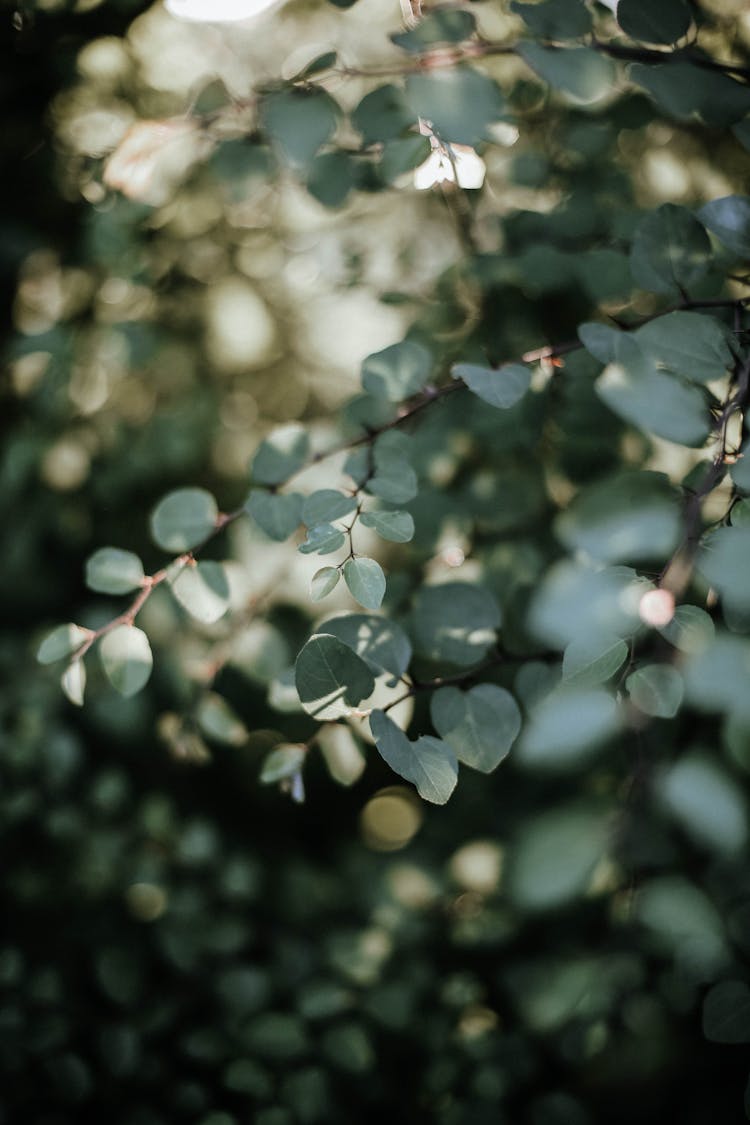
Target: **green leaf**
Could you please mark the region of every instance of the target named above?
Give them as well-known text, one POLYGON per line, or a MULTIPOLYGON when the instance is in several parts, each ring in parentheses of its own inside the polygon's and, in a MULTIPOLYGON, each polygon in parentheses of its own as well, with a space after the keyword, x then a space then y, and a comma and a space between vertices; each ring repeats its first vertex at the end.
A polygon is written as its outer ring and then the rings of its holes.
POLYGON ((230 603, 230 590, 225 569, 221 563, 210 561, 204 561, 183 567, 171 583, 171 590, 179 604, 195 619, 205 624, 212 624, 219 620, 228 610, 230 603))
POLYGON ((364 557, 357 557, 346 561, 343 568, 344 579, 351 594, 365 609, 378 609, 382 602, 386 588, 386 580, 381 567, 375 560, 364 557))
POLYGON ((699 652, 711 644, 715 636, 715 627, 712 619, 704 610, 692 605, 682 605, 677 607, 671 621, 665 626, 660 627, 659 631, 668 642, 681 651, 689 654, 699 652))
POLYGON ((394 182, 400 176, 413 170, 428 159, 432 150, 429 137, 419 135, 410 135, 403 138, 397 138, 386 142, 383 147, 378 168, 381 175, 385 182, 389 184, 394 182))
POLYGON ((207 692, 201 697, 197 712, 197 722, 203 733, 210 738, 225 744, 237 747, 242 746, 248 741, 248 731, 245 725, 224 697, 214 692, 207 692))
POLYGON ((510 6, 512 11, 523 19, 529 29, 539 39, 562 40, 586 36, 591 30, 591 17, 582 0, 543 0, 537 3, 522 3, 517 0, 513 0, 510 6))
MULTIPOLYGON (((701 222, 731 251, 743 259, 750 258, 750 197, 733 195, 711 201, 703 206, 699 212, 701 222)), ((750 89, 747 94, 750 98, 750 89)))
POLYGON ((363 97, 351 114, 352 125, 362 134, 364 145, 368 145, 392 140, 401 137, 407 129, 417 125, 417 116, 406 102, 403 91, 391 83, 377 88, 363 97))
POLYGON ((528 626, 533 636, 546 644, 563 650, 573 639, 591 632, 608 632, 626 638, 642 626, 637 610, 640 600, 648 587, 630 567, 596 568, 579 560, 575 561, 566 559, 555 564, 549 569, 533 594, 529 609, 528 626))
POLYGON ((318 86, 312 89, 286 88, 266 95, 261 104, 261 116, 265 129, 278 146, 284 156, 294 167, 301 168, 308 166, 319 149, 329 138, 336 128, 340 111, 336 102, 318 86))
MULTIPOLYGON (((750 493, 750 442, 746 442, 742 447, 739 453, 738 460, 730 467, 730 475, 735 486, 738 491, 744 493, 750 493)), ((733 525, 737 522, 735 518, 735 513, 733 509, 732 518, 733 525)))
POLYGON ((393 402, 399 402, 421 389, 429 377, 432 365, 432 355, 422 344, 412 340, 404 340, 366 357, 362 365, 362 385, 367 392, 377 397, 382 397, 393 402))
POLYGON ((86 565, 86 583, 90 589, 103 593, 116 595, 130 592, 140 587, 145 576, 141 560, 134 553, 114 548, 101 548, 88 559, 86 565))
POLYGON ((706 1038, 713 1042, 725 1044, 737 1044, 750 1042, 750 989, 744 981, 736 980, 726 980, 714 985, 705 997, 703 1008, 703 1030, 706 1038))
POLYGON ((293 534, 301 522, 303 497, 297 493, 280 494, 253 488, 244 506, 245 510, 266 535, 274 541, 283 541, 293 534))
POLYGON ((86 670, 83 660, 73 660, 61 676, 61 686, 64 693, 70 702, 77 706, 83 706, 86 681, 86 670))
POLYGON ((415 785, 420 796, 428 802, 441 805, 446 803, 456 786, 458 771, 456 758, 446 743, 432 737, 422 737, 415 742, 410 742, 406 736, 384 712, 375 709, 370 717, 370 728, 378 750, 385 761, 399 776, 415 785))
POLYGON ((658 4, 650 0, 618 0, 616 16, 620 28, 631 38, 640 42, 671 45, 688 33, 691 23, 691 13, 684 0, 658 0, 658 4))
POLYGON ((707 383, 723 377, 735 361, 729 344, 732 336, 728 328, 714 317, 690 311, 676 311, 653 320, 638 330, 635 335, 639 345, 658 363, 668 368, 675 373, 700 383, 707 383))
POLYGON ((72 654, 84 644, 91 636, 92 631, 71 623, 56 627, 41 643, 38 649, 36 658, 39 663, 44 665, 51 664, 72 654))
POLYGON ((367 490, 388 503, 399 504, 405 503, 414 498, 418 490, 417 477, 407 458, 409 440, 405 435, 390 431, 379 436, 374 444, 372 454, 375 472, 367 484, 367 490))
POLYGON ((334 552, 342 548, 346 541, 345 534, 339 529, 328 523, 324 523, 310 528, 305 542, 300 545, 298 549, 302 554, 317 553, 324 555, 334 552))
POLYGON ((150 677, 153 664, 153 657, 147 636, 143 631, 133 625, 121 625, 105 635, 100 642, 99 651, 105 674, 114 688, 121 694, 127 697, 133 696, 143 688, 150 677))
POLYGON ((376 677, 389 673, 394 683, 408 669, 412 654, 411 645, 405 632, 397 623, 382 617, 360 614, 346 614, 328 620, 321 627, 321 631, 335 636, 363 659, 376 677))
POLYGON ((692 653, 682 666, 685 683, 685 694, 690 703, 703 710, 724 712, 750 723, 750 694, 747 690, 747 685, 750 680, 750 642, 748 638, 717 631, 714 641, 692 653))
POLYGON ((641 711, 650 716, 661 718, 673 718, 679 711, 683 697, 684 689, 682 676, 676 668, 666 664, 649 664, 633 672, 626 680, 626 686, 632 700, 641 711))
POLYGON ((496 640, 496 632, 502 622, 500 610, 492 594, 482 586, 455 582, 421 588, 416 595, 412 617, 412 630, 417 651, 432 660, 465 667, 479 663, 496 640))
POLYGON ((680 876, 666 875, 649 880, 641 886, 635 904, 635 918, 648 928, 664 950, 671 952, 681 969, 700 976, 707 974, 713 976, 727 958, 722 918, 706 895, 686 879, 680 876))
POLYGON ((660 473, 625 471, 606 478, 582 490, 567 509, 555 521, 556 534, 569 550, 583 551, 593 558, 605 562, 636 562, 651 559, 666 559, 676 547, 682 534, 682 507, 676 491, 660 473))
POLYGON ((595 687, 605 682, 613 676, 627 659, 628 647, 625 641, 613 634, 605 632, 586 632, 571 641, 564 651, 562 671, 564 683, 572 687, 595 687))
POLYGON ((519 364, 505 364, 498 369, 486 368, 471 364, 460 363, 453 366, 451 372, 453 378, 463 380, 471 392, 488 404, 499 409, 508 409, 520 401, 529 389, 531 378, 531 374, 528 368, 519 364))
POLYGON ((312 577, 310 587, 310 594, 311 598, 314 602, 318 602, 328 595, 336 586, 340 578, 340 570, 335 567, 326 566, 318 570, 312 577))
POLYGON ((657 368, 652 358, 646 354, 635 339, 623 334, 616 344, 617 360, 606 367, 595 384, 597 394, 614 413, 639 428, 679 444, 695 447, 702 445, 710 433, 711 425, 706 399, 699 388, 682 382, 678 377, 657 368))
POLYGON ((606 847, 609 833, 608 818, 600 812, 585 805, 570 805, 551 810, 526 821, 512 844, 508 858, 508 893, 515 906, 527 911, 541 911, 555 909, 583 894, 606 847))
POLYGON ((534 42, 521 42, 516 49, 518 54, 539 77, 555 89, 563 92, 576 104, 591 104, 609 93, 615 82, 616 71, 611 61, 591 48, 586 47, 564 48, 546 47, 534 42))
POLYGON ((345 716, 374 690, 374 678, 367 664, 354 653, 352 649, 330 634, 316 634, 307 642, 298 655, 295 666, 295 682, 300 700, 305 711, 321 722, 345 716))
POLYGON ((613 697, 603 690, 570 687, 566 686, 554 691, 532 707, 515 756, 516 760, 525 767, 539 769, 566 770, 577 767, 617 732, 620 722, 616 703, 613 697))
POLYGON ((413 518, 410 513, 402 511, 372 511, 361 514, 360 522, 363 526, 374 529, 379 536, 388 541, 399 543, 409 542, 413 539, 415 530, 413 518))
POLYGON ((281 484, 304 466, 309 452, 309 440, 307 432, 299 425, 291 424, 279 428, 261 443, 251 465, 251 473, 253 480, 259 483, 273 486, 281 484))
POLYGON ((319 154, 312 160, 307 177, 306 184, 309 193, 323 205, 333 209, 340 207, 346 198, 357 185, 358 175, 358 167, 354 158, 345 152, 329 152, 319 154))
POLYGON ((725 770, 706 754, 691 753, 680 758, 659 777, 656 788, 661 802, 683 829, 697 844, 707 846, 718 853, 737 854, 746 846, 748 835, 748 823, 747 806, 742 791, 725 770))
POLYGON ((476 30, 476 21, 474 15, 464 10, 445 8, 425 14, 414 28, 402 33, 395 34, 390 37, 394 44, 409 52, 418 54, 435 45, 444 43, 448 44, 461 42, 472 36, 476 30))
POLYGON ((365 758, 356 740, 347 726, 339 723, 325 725, 318 734, 317 742, 331 777, 339 784, 349 786, 358 780, 364 771, 366 764, 365 758))
POLYGON ((208 491, 197 488, 185 488, 168 493, 157 505, 151 515, 150 524, 152 537, 158 546, 167 551, 178 552, 188 551, 200 544, 215 531, 219 514, 215 499, 208 491))
POLYGON ((629 67, 629 78, 647 91, 667 114, 680 120, 689 120, 697 115, 709 126, 726 127, 740 120, 750 109, 750 88, 723 73, 718 73, 687 61, 671 61, 667 66, 635 63, 629 67))
POLYGON ((451 748, 460 762, 485 773, 492 772, 507 755, 521 728, 521 714, 513 696, 506 689, 490 684, 480 684, 465 693, 454 687, 442 688, 433 694, 430 704, 431 719, 436 730, 451 748))
POLYGON ((293 80, 296 82, 302 79, 308 79, 313 76, 334 67, 337 61, 337 52, 332 50, 318 55, 305 65, 303 69, 295 75, 293 80))
POLYGON ((594 322, 586 322, 578 326, 578 335, 586 350, 603 364, 608 364, 614 361, 616 354, 616 344, 622 334, 620 330, 609 326, 594 322))
POLYGON ((632 243, 630 262, 635 282, 644 289, 678 298, 706 276, 712 259, 710 242, 704 228, 687 209, 671 204, 664 204, 645 217, 637 227, 632 243))
POLYGON ((500 89, 492 79, 467 66, 457 66, 428 73, 410 74, 406 80, 406 100, 415 115, 428 121, 434 130, 444 141, 474 146, 485 137, 490 125, 501 119, 504 109, 504 100, 500 89))
POLYGON ((307 752, 306 747, 300 744, 282 744, 274 749, 264 760, 259 777, 260 782, 264 784, 271 784, 282 780, 298 773, 304 763, 307 752))
POLYGON ((750 609, 750 583, 747 578, 750 571, 750 527, 721 527, 709 535, 697 557, 697 567, 704 576, 720 594, 738 608, 750 609))
POLYGON ((356 497, 347 495, 337 490, 329 489, 322 489, 314 492, 305 498, 302 505, 302 521, 308 528, 323 523, 331 523, 348 515, 357 507, 356 497))

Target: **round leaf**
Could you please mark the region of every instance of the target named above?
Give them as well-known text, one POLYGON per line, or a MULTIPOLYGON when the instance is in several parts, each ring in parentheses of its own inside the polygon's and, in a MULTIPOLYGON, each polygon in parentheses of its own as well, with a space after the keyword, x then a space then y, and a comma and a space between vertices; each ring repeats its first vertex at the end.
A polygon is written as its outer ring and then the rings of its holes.
POLYGON ((298 655, 295 666, 295 682, 300 701, 306 712, 321 721, 339 718, 346 715, 374 690, 374 678, 368 666, 346 645, 330 634, 316 634, 307 642, 298 655))
POLYGON ((414 519, 409 513, 401 511, 378 511, 363 513, 360 518, 360 523, 364 526, 374 529, 380 537, 391 542, 402 543, 409 542, 414 536, 414 519))
POLYGON ((370 716, 370 728, 378 750, 386 762, 397 774, 415 785, 420 796, 428 802, 441 805, 446 803, 456 786, 458 768, 454 754, 445 742, 431 737, 423 737, 412 743, 384 712, 377 710, 370 716))
POLYGON ((338 568, 334 567, 323 567, 314 574, 311 580, 310 592, 312 600, 316 602, 321 600, 329 594, 336 586, 340 578, 340 572, 338 568))
POLYGON ((365 608, 372 610, 379 608, 382 602, 386 588, 386 580, 381 567, 375 560, 363 557, 346 560, 343 571, 346 584, 353 597, 365 608))
POLYGON ((219 620, 228 610, 230 602, 230 590, 225 569, 221 563, 206 561, 184 567, 171 584, 173 594, 182 607, 195 618, 205 624, 212 624, 219 620))
POLYGON ((464 693, 453 687, 446 687, 434 693, 430 705, 431 718, 437 731, 452 749, 459 761, 484 773, 493 771, 507 755, 521 728, 521 714, 513 697, 506 689, 490 684, 481 684, 464 693))
POLYGON ((134 695, 144 687, 150 677, 153 661, 151 649, 146 634, 136 626, 122 625, 107 633, 102 639, 99 650, 104 670, 112 686, 121 694, 127 697, 134 695))
POLYGON ((37 652, 37 661, 44 665, 53 663, 70 655, 82 646, 85 641, 91 636, 91 631, 74 624, 65 624, 57 627, 42 641, 37 652))
POLYGON ((157 545, 168 551, 179 552, 188 551, 204 541, 215 530, 219 513, 214 497, 206 490, 195 488, 175 490, 163 498, 152 512, 150 524, 152 536, 157 545))
POLYGON ((140 587, 144 578, 144 570, 140 558, 131 552, 114 548, 101 548, 88 559, 86 565, 86 584, 94 591, 114 595, 128 593, 140 587))
POLYGON ((486 368, 471 364, 455 364, 451 372, 454 378, 463 380, 471 392, 488 404, 499 409, 508 409, 518 403, 528 390, 531 382, 531 374, 528 368, 519 364, 505 364, 498 369, 486 368))

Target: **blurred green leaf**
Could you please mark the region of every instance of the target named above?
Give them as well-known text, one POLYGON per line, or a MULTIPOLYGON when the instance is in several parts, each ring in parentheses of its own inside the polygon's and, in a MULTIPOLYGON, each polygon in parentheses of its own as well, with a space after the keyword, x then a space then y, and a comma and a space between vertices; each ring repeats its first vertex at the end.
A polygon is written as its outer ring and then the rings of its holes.
POLYGON ((647 0, 618 0, 616 15, 617 21, 623 31, 631 38, 641 42, 671 45, 688 33, 691 23, 691 12, 683 0, 659 0, 659 4, 655 5, 647 0))
POLYGON ((313 602, 318 602, 328 595, 335 588, 341 576, 339 568, 327 566, 316 571, 311 580, 310 591, 310 595, 313 602))
POLYGON ((703 1031, 707 1038, 713 1042, 728 1044, 750 1043, 750 989, 744 981, 736 980, 727 980, 714 985, 706 995, 703 1005, 703 1031))
POLYGON ((595 687, 605 682, 615 674, 628 657, 628 647, 625 641, 611 633, 594 631, 573 639, 564 651, 562 669, 563 679, 566 684, 576 687, 595 687))
POLYGON ((230 590, 225 568, 221 563, 211 561, 201 562, 193 565, 189 564, 183 567, 171 583, 171 589, 174 596, 183 608, 193 617, 205 624, 212 624, 219 620, 227 612, 230 602, 230 590))
POLYGON ((537 3, 528 3, 512 0, 511 10, 522 18, 532 33, 540 39, 559 40, 582 37, 591 31, 591 17, 582 0, 543 0, 537 3))
POLYGON ((649 664, 638 669, 627 678, 626 686, 632 700, 641 711, 653 717, 664 718, 673 718, 679 710, 682 702, 684 690, 682 676, 676 668, 666 664, 649 664))
POLYGON ((460 43, 473 35, 476 29, 476 23, 474 15, 466 10, 443 8, 425 14, 415 26, 408 31, 392 35, 391 39, 396 45, 412 53, 420 53, 435 45, 443 43, 460 43))
POLYGON ((440 585, 423 587, 417 593, 412 614, 412 631, 416 648, 423 655, 434 661, 441 661, 460 666, 470 666, 481 661, 496 639, 496 632, 501 622, 500 610, 492 595, 483 586, 453 582, 440 585))
MULTIPOLYGON (((335 130, 340 112, 338 105, 331 96, 319 87, 312 88, 285 88, 266 95, 261 104, 261 116, 265 128, 284 156, 294 167, 304 168, 310 164, 314 156, 335 130)), ((274 483, 267 480, 263 483, 274 483)))
POLYGON ((264 760, 259 777, 260 782, 264 784, 274 783, 297 773, 304 763, 307 752, 306 747, 301 745, 284 744, 275 748, 264 760))
POLYGON ((70 702, 77 706, 83 706, 86 681, 86 670, 83 660, 73 660, 61 676, 61 686, 64 693, 70 702))
POLYGON ((642 288, 671 296, 680 297, 705 276, 711 263, 711 246, 704 227, 686 208, 670 204, 664 204, 644 218, 637 227, 632 244, 630 261, 634 279, 642 288))
POLYGON ((443 141, 473 146, 484 138, 490 125, 501 119, 504 111, 504 99, 498 85, 490 78, 467 66, 457 66, 450 69, 408 75, 405 84, 406 100, 415 115, 426 120, 443 141))
MULTIPOLYGON (((746 196, 731 195, 708 202, 699 211, 701 222, 731 251, 742 258, 750 258, 750 198, 746 196)), ((747 96, 750 100, 750 90, 747 96)), ((750 103, 747 107, 750 112, 750 103)))
POLYGON ((363 526, 371 528, 382 538, 392 542, 401 543, 409 542, 414 536, 414 521, 410 513, 401 511, 370 511, 363 513, 360 517, 360 522, 363 526))
POLYGON ((89 639, 91 631, 74 624, 67 624, 56 627, 41 643, 37 652, 37 661, 42 664, 51 664, 70 655, 82 646, 85 641, 89 639))
POLYGON ((330 523, 351 513, 357 506, 356 497, 347 495, 337 490, 331 489, 323 489, 314 492, 305 498, 302 505, 302 522, 309 527, 324 523, 330 523))
POLYGON ((682 757, 665 771, 659 779, 657 790, 661 801, 684 830, 696 843, 705 845, 720 853, 737 853, 746 845, 748 834, 747 805, 741 790, 721 765, 705 755, 692 753, 682 757))
POLYGON ((602 812, 584 805, 571 805, 553 809, 527 820, 516 836, 509 853, 508 892, 511 900, 518 908, 528 911, 553 910, 569 902, 584 892, 606 846, 609 826, 608 818, 602 812))
POLYGON ((453 366, 451 373, 454 378, 463 380, 471 392, 488 404, 500 409, 508 409, 520 401, 529 389, 531 378, 531 374, 528 368, 519 364, 506 364, 497 369, 485 368, 470 364, 461 363, 453 366))
POLYGON ((411 340, 405 340, 366 357, 362 365, 362 383, 365 390, 375 396, 380 396, 394 402, 399 402, 420 390, 429 377, 432 364, 432 358, 429 352, 423 345, 411 340))
POLYGON ((100 548, 88 559, 86 565, 86 582, 90 589, 98 592, 117 595, 131 592, 142 584, 145 575, 141 561, 134 553, 114 548, 100 548))
POLYGON ((259 483, 274 486, 282 483, 304 466, 309 450, 309 437, 306 430, 295 423, 277 429, 261 443, 253 459, 251 466, 251 473, 253 480, 259 483))
POLYGON ((136 694, 144 687, 150 677, 153 661, 150 645, 146 634, 140 629, 131 625, 121 625, 106 634, 98 645, 104 671, 113 687, 121 694, 128 697, 136 694))
POLYGON ((605 691, 592 688, 565 686, 552 692, 532 707, 516 752, 516 759, 520 765, 531 769, 564 770, 575 769, 618 731, 620 720, 615 699, 605 691))
POLYGON ((302 495, 297 493, 274 493, 259 489, 253 489, 245 503, 245 510, 267 536, 276 541, 284 541, 292 535, 301 522, 302 504, 302 495))
POLYGON ((608 93, 614 81, 615 69, 610 60, 589 47, 562 48, 546 47, 534 42, 524 41, 516 49, 518 54, 539 77, 555 89, 563 92, 573 101, 580 104, 589 104, 598 100, 608 93))
POLYGON ((460 762, 484 773, 492 772, 507 755, 521 728, 521 715, 513 696, 505 689, 492 684, 479 684, 465 693, 454 687, 442 688, 433 694, 430 704, 430 714, 436 730, 453 751, 460 762))
POLYGON ((205 490, 196 488, 187 488, 173 491, 165 496, 152 512, 150 523, 152 536, 157 545, 167 551, 184 552, 196 547, 212 534, 216 527, 219 512, 213 496, 205 490))

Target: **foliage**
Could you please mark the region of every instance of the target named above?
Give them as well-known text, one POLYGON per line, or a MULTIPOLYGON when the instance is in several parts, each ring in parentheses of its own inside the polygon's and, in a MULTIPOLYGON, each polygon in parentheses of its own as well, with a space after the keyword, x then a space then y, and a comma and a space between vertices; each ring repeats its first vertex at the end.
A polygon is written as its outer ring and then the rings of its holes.
MULTIPOLYGON (((117 1098, 97 1090, 96 1066, 134 1095, 121 1120, 230 1123, 367 1120, 403 1102, 407 1116, 442 1122, 504 1120, 535 1125, 602 1120, 740 1120, 743 1089, 731 1047, 748 1041, 747 899, 750 630, 745 416, 750 396, 750 200, 745 194, 750 116, 748 32, 716 3, 539 1, 401 7, 357 4, 289 2, 246 24, 185 23, 158 6, 91 34, 51 109, 61 195, 76 199, 76 227, 62 263, 45 244, 20 247, 8 397, 18 418, 4 464, 5 504, 32 504, 35 515, 6 553, 4 591, 43 665, 58 665, 67 708, 44 673, 9 666, 7 824, 43 856, 61 847, 49 877, 23 861, 10 889, 22 912, 18 939, 0 956, 0 977, 24 995, 5 1009, 11 1030, 46 1018, 8 1050, 7 1064, 23 1102, 119 1113, 117 1098), (80 981, 69 982, 35 935, 26 958, 23 935, 73 896, 82 933, 90 922, 103 934, 80 981), (686 1061, 732 1075, 726 1092, 697 1086, 686 1061), (54 1096, 30 1091, 37 1056, 45 1054, 54 1096), (74 1000, 93 1029, 91 1040, 60 1014, 74 1000), (248 858, 245 801, 263 826, 248 858), (413 1094, 404 1092, 401 1059, 413 1048, 413 1094), (91 749, 104 743, 112 760, 96 766, 91 749), (191 792, 191 762, 210 780, 191 792), (33 826, 46 789, 54 806, 33 826), (37 472, 45 495, 27 500, 37 472)), ((46 4, 18 32, 44 42, 46 4)))

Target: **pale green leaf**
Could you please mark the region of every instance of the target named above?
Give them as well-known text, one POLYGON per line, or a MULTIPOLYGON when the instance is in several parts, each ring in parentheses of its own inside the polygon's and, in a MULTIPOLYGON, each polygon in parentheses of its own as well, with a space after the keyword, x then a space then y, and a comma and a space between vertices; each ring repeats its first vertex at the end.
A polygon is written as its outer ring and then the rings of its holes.
POLYGON ((230 590, 225 569, 221 563, 206 561, 184 567, 171 583, 172 593, 183 608, 199 621, 205 624, 212 624, 219 620, 228 610, 230 602, 230 590))
POLYGON ((432 356, 425 346, 413 340, 404 340, 366 357, 362 365, 362 383, 365 390, 376 397, 382 397, 393 402, 398 402, 412 395, 423 387, 429 377, 432 365, 432 356))
POLYGON ((498 86, 491 78, 467 66, 456 66, 424 73, 409 74, 406 81, 406 100, 415 115, 429 122, 433 129, 444 141, 473 145, 484 138, 490 125, 500 120, 504 109, 504 99, 498 86))
POLYGON ((357 557, 346 561, 343 568, 344 579, 350 592, 357 602, 366 609, 374 610, 380 608, 386 589, 386 580, 381 567, 375 560, 364 557, 357 557))
POLYGON ((86 670, 83 660, 73 660, 61 676, 61 686, 64 693, 70 702, 77 706, 83 706, 86 681, 86 670))
POLYGON ((517 0, 512 0, 511 10, 522 18, 534 36, 541 39, 554 40, 562 40, 582 37, 591 31, 591 17, 582 0, 541 0, 535 3, 522 3, 517 0))
POLYGON ((572 805, 556 808, 525 821, 510 849, 508 860, 508 893, 513 903, 525 911, 541 911, 555 909, 583 894, 606 846, 609 832, 609 820, 604 814, 585 805, 572 805))
POLYGON ((682 506, 676 491, 660 473, 623 471, 583 488, 568 508, 555 520, 555 531, 562 542, 572 551, 582 551, 594 559, 609 563, 617 562, 632 563, 652 559, 665 559, 673 552, 682 534, 682 506))
POLYGON ((733 336, 726 326, 714 317, 690 311, 676 311, 650 321, 634 334, 639 344, 656 362, 675 373, 700 383, 707 383, 723 377, 735 361, 729 344, 733 336))
POLYGON ((681 651, 689 654, 699 652, 710 644, 715 636, 715 627, 712 619, 705 611, 696 606, 690 605, 681 605, 676 608, 673 618, 666 626, 659 627, 659 631, 669 643, 681 651))
POLYGON ((412 654, 411 645, 405 632, 397 623, 384 617, 360 614, 346 614, 328 620, 320 626, 320 631, 333 635, 355 652, 369 667, 376 677, 388 673, 394 680, 403 675, 410 663, 412 654))
POLYGON ((398 46, 412 53, 420 53, 432 46, 443 43, 458 43, 470 37, 476 30, 475 18, 469 11, 447 8, 441 8, 425 14, 415 26, 409 30, 391 36, 392 41, 398 46))
POLYGON ((91 637, 91 631, 71 623, 56 627, 41 643, 37 652, 37 661, 42 664, 47 665, 69 656, 82 646, 91 637))
POLYGON ((433 661, 463 666, 469 666, 479 662, 496 640, 496 632, 501 622, 501 613, 493 596, 482 586, 456 582, 424 587, 417 593, 412 616, 412 627, 415 644, 419 652, 433 661))
POLYGON ((244 745, 248 737, 248 731, 245 725, 224 697, 214 692, 207 692, 201 697, 197 710, 197 718, 198 724, 205 735, 217 741, 236 747, 244 745))
POLYGON ((610 60, 589 47, 564 48, 546 47, 534 42, 522 42, 516 47, 517 52, 538 76, 555 89, 564 92, 572 102, 580 104, 590 104, 600 99, 610 91, 615 81, 616 73, 614 66, 610 60))
POLYGON ((712 259, 710 242, 703 226, 686 208, 671 204, 664 204, 641 220, 634 236, 631 251, 631 267, 636 283, 645 289, 679 298, 706 275, 712 259))
POLYGON ((163 498, 152 512, 150 523, 152 536, 157 545, 167 551, 180 552, 188 551, 200 544, 210 536, 216 528, 219 513, 214 497, 207 491, 197 488, 186 488, 171 492, 163 498))
POLYGON ((307 166, 320 148, 329 138, 336 127, 340 110, 333 98, 319 86, 287 87, 266 95, 261 104, 261 117, 265 128, 284 156, 292 165, 298 168, 307 166))
POLYGON ((730 250, 742 258, 750 258, 750 197, 746 196, 732 195, 710 201, 699 210, 701 222, 730 250))
POLYGON ((99 649, 101 659, 105 673, 113 687, 121 694, 127 697, 134 695, 144 687, 150 677, 153 661, 150 645, 146 634, 137 627, 130 625, 122 625, 109 632, 102 638, 99 649))
POLYGON ((341 785, 348 786, 357 781, 364 771, 366 764, 365 758, 354 736, 346 725, 340 723, 328 724, 321 728, 317 741, 331 777, 341 785))
POLYGON ((410 513, 402 511, 374 511, 363 513, 360 518, 360 523, 364 526, 374 529, 379 536, 388 541, 399 543, 409 542, 414 537, 414 520, 410 513))
POLYGON ((532 708, 515 755, 515 760, 527 768, 554 770, 568 770, 577 768, 618 731, 620 720, 615 699, 605 691, 594 688, 576 688, 565 685, 549 694, 532 708))
POLYGON ((336 586, 340 578, 340 572, 339 568, 327 566, 320 569, 312 576, 310 587, 310 594, 311 598, 314 602, 318 602, 328 595, 336 586))
POLYGON ((329 523, 323 523, 309 528, 306 539, 298 548, 302 554, 316 553, 324 555, 340 550, 344 546, 346 539, 344 532, 329 523))
POLYGON ((357 507, 357 498, 333 489, 321 489, 304 498, 302 505, 302 521, 308 528, 325 523, 331 523, 348 515, 357 507))
POLYGON ((691 753, 681 757, 659 777, 656 789, 661 802, 683 829, 697 844, 706 846, 719 853, 738 853, 745 847, 748 837, 748 821, 747 804, 741 789, 722 766, 706 754, 691 753))
POLYGON ((97 550, 86 562, 86 583, 90 589, 102 593, 115 595, 128 593, 140 587, 145 576, 143 566, 139 557, 131 552, 110 547, 97 550))
POLYGON ((709 535, 699 553, 697 560, 698 569, 717 591, 737 608, 750 609, 750 528, 733 526, 720 528, 709 535))
POLYGON ((264 784, 271 784, 292 776, 298 773, 304 763, 307 752, 306 747, 300 744, 283 744, 276 747, 264 760, 259 777, 260 782, 264 784))
POLYGON ((626 680, 626 686, 632 701, 644 713, 654 717, 665 718, 673 718, 678 712, 682 702, 684 691, 682 676, 676 668, 666 664, 649 664, 633 672, 626 680))

